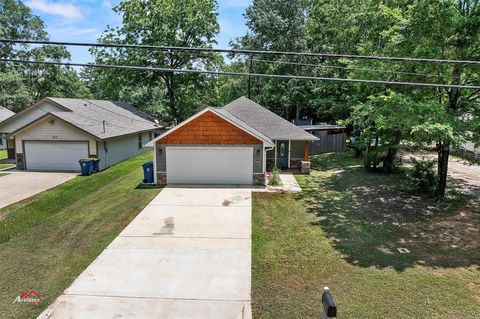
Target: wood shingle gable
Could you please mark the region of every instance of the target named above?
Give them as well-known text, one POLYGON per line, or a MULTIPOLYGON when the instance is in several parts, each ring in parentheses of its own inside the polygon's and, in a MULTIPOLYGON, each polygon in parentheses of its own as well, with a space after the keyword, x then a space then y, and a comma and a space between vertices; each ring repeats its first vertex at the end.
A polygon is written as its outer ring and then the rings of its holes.
POLYGON ((157 144, 194 145, 249 145, 262 144, 263 142, 259 139, 219 116, 210 110, 209 110, 195 118, 156 141, 157 144))

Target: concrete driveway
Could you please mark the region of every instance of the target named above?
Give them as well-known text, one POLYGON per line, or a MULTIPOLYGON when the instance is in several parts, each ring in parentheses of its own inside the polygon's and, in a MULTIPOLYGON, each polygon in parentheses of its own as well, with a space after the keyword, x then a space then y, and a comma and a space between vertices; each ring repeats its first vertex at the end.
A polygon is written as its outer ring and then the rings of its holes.
POLYGON ((167 187, 149 204, 49 308, 42 313, 38 318, 89 318, 143 318, 237 319, 251 318, 250 296, 251 288, 251 190, 238 188, 181 188, 167 187))
POLYGON ((69 180, 78 175, 77 173, 53 172, 32 172, 10 171, 2 171, 2 173, 6 173, 8 174, 0 177, 0 208, 1 208, 30 197, 36 194, 61 184, 69 180))

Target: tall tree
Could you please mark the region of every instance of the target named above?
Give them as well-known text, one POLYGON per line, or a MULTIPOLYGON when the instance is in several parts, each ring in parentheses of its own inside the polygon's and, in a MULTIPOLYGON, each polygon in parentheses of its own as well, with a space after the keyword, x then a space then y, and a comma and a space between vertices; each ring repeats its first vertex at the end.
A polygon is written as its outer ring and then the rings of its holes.
POLYGON ((0 74, 0 105, 15 112, 17 112, 21 110, 32 102, 31 96, 23 82, 23 79, 21 75, 13 69, 4 69, 0 74))
MULTIPOLYGON (((216 0, 153 0, 148 2, 141 0, 122 1, 114 10, 122 16, 122 26, 115 28, 110 28, 100 37, 99 42, 190 47, 210 47, 216 43, 215 38, 219 31, 217 4, 216 0)), ((172 119, 180 120, 189 116, 195 110, 210 103, 214 96, 212 84, 209 77, 203 75, 183 74, 168 72, 161 73, 155 72, 122 72, 107 70, 94 71, 94 80, 99 88, 98 94, 102 96, 123 97, 142 109, 149 108, 156 109, 156 113, 172 119)), ((138 65, 177 69, 185 68, 210 69, 215 68, 221 59, 219 55, 207 53, 199 54, 177 51, 109 49, 91 49, 98 63, 138 65)))
MULTIPOLYGON (((15 90, 11 83, 16 83, 18 90, 14 91, 3 91, 3 102, 7 107, 16 111, 20 111, 33 101, 49 96, 70 97, 88 97, 90 94, 85 84, 80 80, 75 71, 68 67, 39 65, 0 63, 0 70, 3 74, 0 80, 3 88, 15 90)), ((2 0, 0 4, 0 38, 21 39, 48 40, 48 36, 43 22, 38 16, 34 15, 28 7, 18 0, 2 0)), ((28 59, 38 61, 55 61, 70 60, 70 55, 64 46, 43 45, 32 48, 24 44, 17 45, 2 43, 0 47, 0 56, 15 59, 28 59)))
MULTIPOLYGON (((480 60, 480 0, 414 0, 400 10, 397 8, 399 24, 391 32, 397 41, 389 47, 389 51, 396 55, 461 60, 480 60)), ((438 158, 438 176, 437 195, 440 200, 445 196, 450 148, 461 142, 461 136, 466 136, 465 126, 461 124, 459 119, 463 114, 475 112, 479 107, 480 91, 474 91, 455 88, 445 88, 430 91, 431 99, 437 101, 437 105, 449 115, 450 120, 448 121, 452 135, 440 135, 437 140, 438 158)), ((480 68, 459 64, 452 65, 438 64, 423 64, 415 66, 415 71, 437 75, 434 81, 458 85, 478 84, 480 80, 480 68)))
MULTIPOLYGON (((306 26, 308 7, 308 1, 302 0, 291 1, 283 0, 254 0, 252 4, 247 8, 245 14, 248 33, 232 44, 234 48, 261 50, 296 51, 303 51, 307 50, 306 26)), ((285 118, 301 117, 306 116, 310 117, 317 115, 311 109, 314 83, 296 80, 247 78, 231 82, 233 94, 240 94, 237 89, 238 85, 242 84, 241 95, 248 95, 285 118)), ((242 72, 273 74, 281 74, 298 75, 307 73, 314 68, 298 64, 303 60, 287 57, 256 54, 247 57, 243 57, 234 62, 237 69, 242 62, 244 66, 242 72)))
MULTIPOLYGON (((315 2, 309 16, 309 33, 316 48, 342 53, 373 55, 416 57, 463 60, 480 60, 480 0, 388 0, 382 1, 364 0, 325 0, 315 2)), ((445 196, 450 148, 468 137, 466 127, 459 119, 464 113, 475 113, 479 106, 480 92, 455 88, 443 89, 423 89, 408 87, 392 87, 394 91, 408 96, 418 103, 422 103, 427 100, 434 102, 442 115, 435 118, 437 122, 427 122, 413 128, 417 137, 423 133, 422 142, 435 140, 438 147, 438 176, 437 195, 440 200, 445 196)), ((462 85, 479 83, 479 68, 460 64, 455 65, 437 64, 397 63, 374 61, 354 61, 344 60, 348 76, 367 79, 401 81, 436 82, 462 85)), ((356 86, 354 97, 359 101, 366 101, 368 97, 384 94, 386 87, 361 84, 356 86)))

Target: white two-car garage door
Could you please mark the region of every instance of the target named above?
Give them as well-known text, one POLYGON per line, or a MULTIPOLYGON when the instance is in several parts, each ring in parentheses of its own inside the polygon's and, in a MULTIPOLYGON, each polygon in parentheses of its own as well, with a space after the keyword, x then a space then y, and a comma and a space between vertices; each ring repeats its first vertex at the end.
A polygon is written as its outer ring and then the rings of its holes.
POLYGON ((166 160, 167 184, 219 184, 242 185, 252 185, 253 163, 253 147, 166 147, 166 160))
POLYGON ((26 170, 57 171, 80 171, 79 159, 88 158, 88 142, 56 141, 49 142, 39 141, 24 141, 24 151, 26 166, 26 170))

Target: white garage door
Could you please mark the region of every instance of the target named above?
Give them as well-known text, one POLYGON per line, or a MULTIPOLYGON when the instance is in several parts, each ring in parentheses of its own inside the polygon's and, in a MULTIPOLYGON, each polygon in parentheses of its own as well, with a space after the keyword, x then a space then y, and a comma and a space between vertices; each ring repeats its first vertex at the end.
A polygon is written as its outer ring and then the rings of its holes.
POLYGON ((217 147, 166 147, 167 184, 220 184, 243 185, 248 185, 252 184, 253 165, 253 148, 249 147, 237 147, 233 148, 217 147))
POLYGON ((24 145, 25 149, 24 151, 27 170, 63 171, 80 171, 79 159, 88 158, 88 142, 63 142, 57 141, 53 142, 25 141, 24 145))

